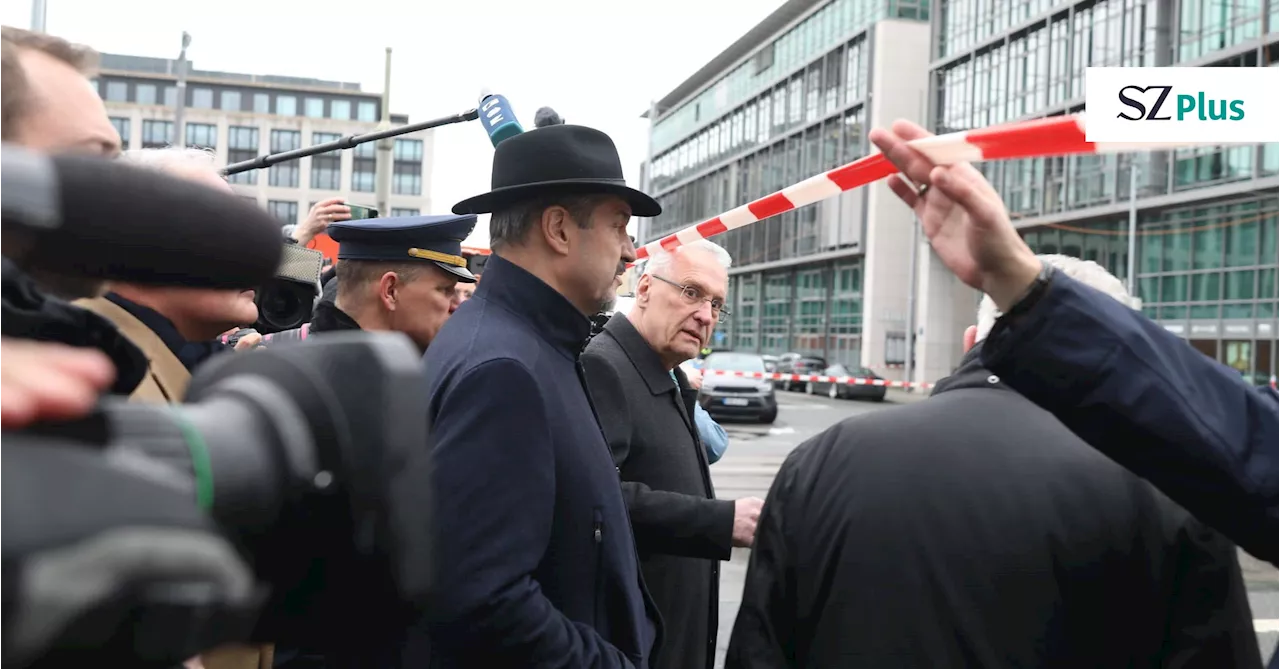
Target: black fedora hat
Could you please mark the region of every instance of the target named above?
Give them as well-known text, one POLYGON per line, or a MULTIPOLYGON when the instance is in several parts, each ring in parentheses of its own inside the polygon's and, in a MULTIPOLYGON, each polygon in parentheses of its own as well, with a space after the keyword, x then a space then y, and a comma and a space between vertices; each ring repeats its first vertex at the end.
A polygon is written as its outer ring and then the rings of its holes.
POLYGON ((517 135, 500 143, 495 151, 490 192, 463 200, 451 209, 456 214, 488 213, 533 197, 560 194, 609 194, 618 196, 630 204, 633 215, 644 217, 658 216, 662 210, 658 202, 651 197, 626 185, 619 156, 612 140, 603 132, 587 127, 571 125, 551 125, 517 135))

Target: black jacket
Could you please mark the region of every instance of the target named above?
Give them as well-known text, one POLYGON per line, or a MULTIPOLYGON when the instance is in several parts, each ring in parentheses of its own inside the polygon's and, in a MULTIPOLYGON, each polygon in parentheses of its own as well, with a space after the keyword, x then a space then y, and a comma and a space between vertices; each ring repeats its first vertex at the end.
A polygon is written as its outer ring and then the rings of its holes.
POLYGON ((679 386, 625 314, 615 315, 581 355, 593 401, 621 477, 645 580, 661 613, 666 631, 660 668, 667 669, 711 669, 714 662, 718 619, 719 561, 731 558, 734 502, 715 499, 707 459, 692 418, 697 392, 689 387, 683 373, 676 369, 679 386))
POLYGON ((46 294, 33 279, 7 258, 3 258, 0 267, 0 293, 3 303, 3 317, 0 321, 4 336, 65 344, 72 346, 98 349, 108 356, 116 370, 116 377, 110 390, 111 394, 126 395, 132 393, 147 374, 149 363, 144 352, 121 334, 112 322, 97 314, 46 294))
POLYGON ((1258 667, 1261 662, 1235 547, 1137 477, 1093 450, 1044 410, 1010 390, 980 364, 975 350, 927 401, 848 419, 798 447, 782 466, 766 501, 750 562, 742 606, 732 635, 726 667, 1151 667, 1258 667))
POLYGON ((1059 273, 1037 304, 1014 323, 1000 318, 984 346, 983 360, 1021 394, 1052 413, 1092 446, 1156 485, 1163 492, 1256 557, 1277 565, 1280 525, 1277 514, 1280 426, 1280 405, 1274 388, 1254 388, 1243 382, 1238 372, 1204 355, 1156 323, 1106 295, 1059 273))
POLYGON ((589 321, 567 299, 524 269, 493 255, 477 292, 448 319, 425 356, 432 431, 437 530, 437 590, 426 619, 431 648, 408 648, 405 667, 647 667, 659 633, 657 613, 643 586, 630 523, 613 462, 581 377, 578 356, 589 335, 589 321))

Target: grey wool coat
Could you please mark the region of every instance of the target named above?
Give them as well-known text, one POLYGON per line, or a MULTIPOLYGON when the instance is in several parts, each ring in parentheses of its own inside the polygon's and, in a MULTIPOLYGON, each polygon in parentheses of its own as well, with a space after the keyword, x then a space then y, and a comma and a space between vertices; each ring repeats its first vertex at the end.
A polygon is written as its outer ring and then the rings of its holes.
POLYGON ((616 314, 592 340, 581 356, 591 397, 620 476, 640 558, 643 577, 664 621, 664 644, 654 669, 711 669, 714 663, 718 610, 719 562, 731 557, 734 502, 715 499, 704 448, 700 442, 692 415, 697 392, 689 387, 686 376, 677 368, 675 381, 658 356, 624 314, 616 314))

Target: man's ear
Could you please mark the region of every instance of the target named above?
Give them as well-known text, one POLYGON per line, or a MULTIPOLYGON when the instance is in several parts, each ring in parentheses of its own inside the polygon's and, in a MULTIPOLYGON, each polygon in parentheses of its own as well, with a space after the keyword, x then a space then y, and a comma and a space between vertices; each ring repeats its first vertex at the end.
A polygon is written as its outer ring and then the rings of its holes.
POLYGON ((966 354, 976 345, 977 331, 977 325, 971 325, 963 332, 963 347, 966 354))
POLYGON ((381 276, 377 284, 377 297, 378 301, 386 311, 395 311, 397 307, 399 282, 398 275, 392 271, 388 271, 381 276))
POLYGON ((652 280, 651 275, 647 274, 641 276, 637 283, 635 292, 636 298, 636 305, 643 306, 647 306, 650 296, 650 292, 652 285, 652 280))
POLYGON ((543 237, 549 248, 560 255, 568 255, 570 246, 570 232, 568 228, 577 226, 571 219, 568 212, 564 207, 554 205, 544 210, 540 219, 539 228, 543 237))

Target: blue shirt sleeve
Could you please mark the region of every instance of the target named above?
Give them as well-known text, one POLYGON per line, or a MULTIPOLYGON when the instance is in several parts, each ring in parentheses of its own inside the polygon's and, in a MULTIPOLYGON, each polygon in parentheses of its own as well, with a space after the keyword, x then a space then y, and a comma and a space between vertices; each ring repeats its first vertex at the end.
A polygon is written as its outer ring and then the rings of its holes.
POLYGON ((708 462, 713 464, 721 458, 727 449, 728 443, 727 432, 699 405, 695 405, 694 414, 695 423, 701 440, 706 450, 708 462))

